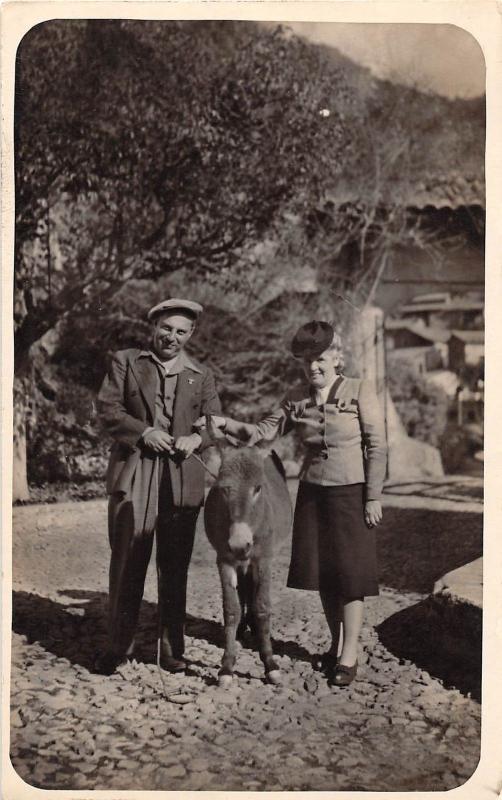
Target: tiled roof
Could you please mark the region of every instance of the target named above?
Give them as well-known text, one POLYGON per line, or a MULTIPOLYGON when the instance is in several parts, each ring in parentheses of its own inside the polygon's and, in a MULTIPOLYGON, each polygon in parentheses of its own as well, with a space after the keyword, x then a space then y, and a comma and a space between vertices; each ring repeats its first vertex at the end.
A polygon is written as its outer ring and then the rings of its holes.
POLYGON ((430 326, 414 325, 402 320, 387 320, 384 327, 388 330, 407 330, 429 341, 433 342, 446 343, 450 337, 450 331, 438 327, 430 326))
MULTIPOLYGON (((395 203, 398 198, 408 208, 424 209, 428 207, 456 209, 462 207, 470 207, 474 206, 485 207, 485 185, 482 175, 463 175, 456 173, 451 173, 445 175, 429 176, 419 176, 416 181, 410 180, 390 180, 381 190, 381 205, 385 206, 387 202, 395 203)), ((343 179, 335 188, 328 193, 327 199, 338 205, 350 202, 363 202, 364 198, 358 186, 353 186, 343 179)))
POLYGON ((406 205, 421 209, 430 206, 437 208, 447 207, 452 208, 458 208, 464 206, 485 206, 485 189, 484 182, 481 176, 469 176, 452 173, 448 175, 428 178, 402 188, 406 199, 406 205))
POLYGON ((484 330, 451 330, 451 337, 455 337, 468 344, 484 344, 484 330))
POLYGON ((415 312, 435 311, 439 312, 448 311, 476 310, 480 311, 485 307, 482 300, 469 300, 455 299, 441 304, 436 302, 427 302, 421 303, 415 302, 404 305, 400 308, 400 313, 411 314, 415 312))

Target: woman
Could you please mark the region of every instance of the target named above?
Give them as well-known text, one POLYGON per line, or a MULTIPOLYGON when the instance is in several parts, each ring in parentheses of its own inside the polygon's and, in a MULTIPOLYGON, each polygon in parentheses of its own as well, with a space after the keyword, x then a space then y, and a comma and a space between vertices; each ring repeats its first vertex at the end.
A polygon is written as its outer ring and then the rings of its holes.
POLYGON ((288 395, 279 408, 256 425, 218 417, 212 419, 216 426, 239 438, 246 437, 251 444, 287 433, 294 427, 298 428, 307 452, 301 471, 294 518, 292 554, 288 580, 288 587, 319 591, 332 640, 330 650, 321 657, 321 666, 335 686, 348 686, 356 676, 358 643, 363 619, 364 596, 378 594, 375 529, 382 519, 381 494, 386 468, 386 451, 384 422, 377 397, 368 381, 344 376, 341 340, 328 323, 313 321, 299 329, 292 342, 292 353, 301 363, 309 385, 288 395), (342 626, 343 643, 338 657, 342 626))

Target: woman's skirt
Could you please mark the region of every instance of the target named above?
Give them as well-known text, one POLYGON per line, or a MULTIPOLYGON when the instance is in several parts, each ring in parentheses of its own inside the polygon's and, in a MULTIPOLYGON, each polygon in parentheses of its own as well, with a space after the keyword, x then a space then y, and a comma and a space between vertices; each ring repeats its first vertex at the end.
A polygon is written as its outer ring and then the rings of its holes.
POLYGON ((378 586, 375 530, 367 527, 364 520, 364 483, 338 486, 327 486, 300 482, 294 516, 292 554, 287 585, 293 588, 324 591, 349 599, 379 594, 378 586))

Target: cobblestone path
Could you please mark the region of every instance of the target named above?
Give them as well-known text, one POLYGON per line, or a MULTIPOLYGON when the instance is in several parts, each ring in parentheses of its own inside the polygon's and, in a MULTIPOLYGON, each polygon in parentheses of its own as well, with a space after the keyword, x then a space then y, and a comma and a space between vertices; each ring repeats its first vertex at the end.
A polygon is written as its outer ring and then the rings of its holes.
MULTIPOLYGON (((221 654, 221 598, 213 554, 200 529, 190 573, 187 658, 192 662, 188 676, 166 676, 167 688, 180 703, 165 700, 155 663, 155 575, 149 571, 137 644, 137 658, 108 679, 91 672, 95 652, 103 645, 108 559, 105 502, 96 501, 15 508, 12 677, 11 760, 18 774, 28 783, 47 789, 186 790, 304 790, 440 791, 464 784, 475 769, 479 754, 480 706, 474 699, 385 647, 378 634, 378 624, 424 600, 425 591, 406 591, 392 575, 387 544, 383 566, 386 579, 380 597, 368 600, 358 679, 347 690, 331 689, 311 665, 311 656, 326 649, 327 631, 316 594, 284 588, 289 554, 286 547, 275 560, 273 636, 284 678, 281 687, 265 685, 258 655, 252 648, 240 648, 233 688, 220 690, 216 680, 221 654)), ((397 547, 406 549, 409 530, 400 529, 402 509, 387 509, 382 543, 404 537, 397 547)), ((476 549, 481 522, 480 515, 462 514, 462 525, 467 531, 464 549, 476 549)), ((408 547, 404 573, 395 565, 395 576, 414 575, 408 547)), ((445 518, 436 525, 454 526, 458 537, 459 521, 445 518)), ((426 578, 418 576, 410 585, 422 586, 426 578)))

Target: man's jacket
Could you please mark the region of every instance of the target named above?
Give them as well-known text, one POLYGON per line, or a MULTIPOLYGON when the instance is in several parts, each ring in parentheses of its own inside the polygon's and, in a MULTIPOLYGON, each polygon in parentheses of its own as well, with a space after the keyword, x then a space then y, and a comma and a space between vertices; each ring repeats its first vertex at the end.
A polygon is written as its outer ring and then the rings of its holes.
MULTIPOLYGON (((202 465, 193 457, 183 460, 153 454, 142 442, 142 432, 154 425, 155 401, 159 379, 158 370, 148 351, 136 349, 128 349, 116 353, 98 396, 98 413, 105 428, 114 440, 107 473, 107 493, 112 494, 118 492, 130 493, 133 484, 137 487, 133 495, 138 495, 138 486, 147 487, 152 496, 138 498, 144 507, 157 503, 157 470, 160 457, 167 463, 170 473, 174 506, 195 508, 202 504, 204 496, 204 471, 202 465)), ((171 435, 175 438, 193 433, 193 424, 201 415, 222 413, 211 371, 182 352, 176 362, 178 371, 174 402, 171 435)), ((201 432, 202 441, 201 450, 211 444, 206 432, 201 432)))

